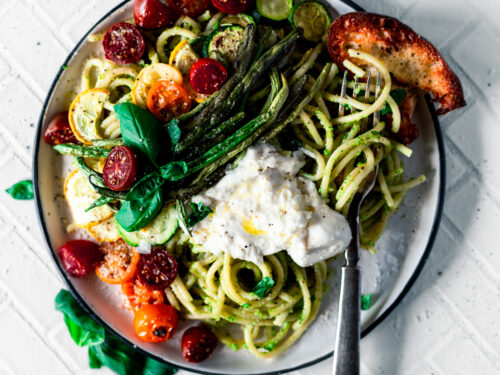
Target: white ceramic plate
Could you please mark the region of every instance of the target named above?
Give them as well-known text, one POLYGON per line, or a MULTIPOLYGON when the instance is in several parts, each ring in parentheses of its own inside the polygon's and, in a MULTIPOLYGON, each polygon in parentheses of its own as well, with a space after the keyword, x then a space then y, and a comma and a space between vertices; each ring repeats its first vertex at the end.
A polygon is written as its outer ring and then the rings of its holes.
MULTIPOLYGON (((121 307, 119 287, 107 285, 93 276, 80 280, 69 278, 59 264, 55 250, 72 237, 65 230, 70 217, 63 199, 53 199, 61 192, 64 179, 71 167, 68 160, 57 155, 43 140, 42 134, 54 114, 68 108, 75 89, 79 83, 82 64, 91 55, 102 54, 100 43, 88 43, 85 36, 77 45, 64 64, 69 68, 60 70, 50 90, 39 121, 34 154, 34 185, 39 219, 50 252, 67 286, 86 310, 111 331, 128 343, 154 358, 195 372, 215 374, 251 374, 282 373, 311 365, 332 355, 336 324, 338 291, 338 271, 331 280, 332 286, 324 299, 319 316, 298 342, 284 354, 273 360, 257 360, 247 351, 234 352, 220 345, 210 359, 200 364, 189 364, 182 357, 180 347, 181 333, 187 323, 181 323, 176 337, 163 344, 150 344, 140 341, 134 333, 132 325, 132 314, 121 307)), ((428 181, 409 193, 397 215, 392 218, 384 235, 377 245, 376 256, 363 251, 361 262, 363 268, 363 278, 362 293, 372 293, 375 303, 370 309, 362 314, 362 328, 364 336, 381 322, 402 299, 416 279, 430 251, 439 223, 444 195, 445 164, 443 143, 434 109, 427 99, 421 98, 416 114, 420 129, 420 137, 411 146, 415 156, 406 162, 408 176, 415 176, 425 172, 428 181)), ((132 1, 125 1, 106 15, 89 33, 102 32, 112 24, 132 17, 132 1)), ((353 3, 336 0, 328 0, 329 5, 340 14, 360 9, 353 3)), ((332 266, 336 271, 342 266, 342 258, 332 266)))

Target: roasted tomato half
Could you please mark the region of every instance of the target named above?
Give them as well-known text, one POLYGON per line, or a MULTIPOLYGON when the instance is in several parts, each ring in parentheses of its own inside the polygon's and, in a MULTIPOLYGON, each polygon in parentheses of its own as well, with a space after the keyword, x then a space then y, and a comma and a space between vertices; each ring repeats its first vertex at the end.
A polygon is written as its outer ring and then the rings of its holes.
POLYGON ((59 248, 59 257, 63 266, 70 276, 81 278, 87 275, 95 265, 101 254, 99 250, 99 246, 93 242, 85 240, 74 240, 66 243, 59 248))
POLYGON ((119 241, 105 243, 100 247, 103 257, 100 263, 96 266, 95 270, 98 277, 103 281, 112 284, 121 284, 131 280, 134 278, 138 262, 140 258, 140 254, 136 251, 124 241, 120 239, 119 241))
POLYGON ((48 126, 44 136, 44 141, 51 145, 55 145, 69 143, 79 143, 73 132, 70 126, 68 118, 68 112, 62 112, 55 115, 52 119, 48 126))
POLYGON ((216 347, 218 342, 216 336, 207 328, 203 326, 199 326, 197 327, 191 327, 185 331, 182 337, 181 347, 184 358, 189 362, 200 362, 208 358, 212 354, 216 347))
POLYGON ((137 268, 137 275, 140 281, 147 286, 153 289, 160 290, 164 289, 170 285, 174 281, 177 276, 178 270, 178 265, 175 259, 164 249, 160 247, 152 249, 151 254, 145 254, 141 255, 137 268))
POLYGON ((159 0, 134 0, 134 15, 135 21, 138 27, 148 29, 156 29, 165 27, 174 22, 178 17, 178 11, 173 7, 159 0))
POLYGON ((231 14, 236 14, 245 12, 252 4, 254 0, 212 0, 212 5, 220 11, 224 13, 231 14))
POLYGON ((145 305, 150 304, 163 304, 165 300, 164 295, 162 291, 152 289, 143 284, 138 278, 132 280, 125 283, 121 284, 121 289, 123 296, 123 300, 124 306, 128 309, 132 311, 137 311, 145 305))
POLYGON ((108 156, 103 169, 103 178, 106 186, 115 191, 121 191, 132 187, 136 179, 138 168, 138 162, 137 157, 131 149, 125 146, 114 147, 108 156))
POLYGON ((190 82, 193 89, 200 94, 210 95, 219 90, 226 81, 228 76, 227 70, 225 68, 221 63, 214 59, 208 58, 202 58, 193 64, 190 70, 190 82))
POLYGON ((191 107, 191 98, 187 91, 180 85, 171 81, 165 80, 158 80, 151 88, 148 93, 147 100, 148 109, 159 119, 164 122, 169 122, 172 118, 177 117, 189 111, 191 107))

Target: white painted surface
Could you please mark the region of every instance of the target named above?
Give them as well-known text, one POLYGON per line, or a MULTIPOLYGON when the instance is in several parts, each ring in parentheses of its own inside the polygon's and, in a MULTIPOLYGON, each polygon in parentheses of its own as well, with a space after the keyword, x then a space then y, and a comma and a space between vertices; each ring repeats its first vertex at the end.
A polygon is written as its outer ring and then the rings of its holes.
MULTIPOLYGON (((358 0, 366 9, 398 17, 436 44, 459 75, 465 88, 468 107, 441 118, 446 140, 448 168, 447 196, 443 221, 431 256, 418 281, 399 307, 377 328, 362 341, 362 374, 500 374, 500 195, 499 157, 496 153, 500 134, 500 124, 496 118, 500 113, 500 29, 498 24, 499 0, 358 0)), ((53 310, 53 299, 62 285, 45 249, 36 219, 33 203, 14 201, 2 192, 13 183, 31 176, 31 156, 35 124, 48 88, 58 67, 73 46, 93 23, 120 1, 116 0, 0 0, 0 93, 3 100, 0 104, 0 291, 0 374, 107 374, 88 369, 86 351, 72 344, 64 328, 60 315, 53 310)), ((292 375, 330 374, 330 362, 326 362, 292 375)))

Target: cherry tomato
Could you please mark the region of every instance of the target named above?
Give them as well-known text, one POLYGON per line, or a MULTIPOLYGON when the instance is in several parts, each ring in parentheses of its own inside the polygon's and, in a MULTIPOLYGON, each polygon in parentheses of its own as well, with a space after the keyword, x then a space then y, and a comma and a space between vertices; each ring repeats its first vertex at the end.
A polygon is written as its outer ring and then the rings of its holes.
POLYGON ((115 191, 120 191, 125 190, 133 186, 137 175, 138 165, 137 156, 133 153, 131 149, 125 146, 118 146, 113 148, 106 160, 103 170, 103 178, 106 186, 115 191))
POLYGON ((98 245, 90 241, 84 240, 74 240, 68 242, 59 248, 59 256, 63 266, 70 276, 80 278, 86 276, 93 268, 101 255, 98 245))
POLYGON ((217 345, 217 338, 209 329, 203 326, 196 327, 192 327, 185 331, 182 337, 181 347, 184 358, 189 362, 200 362, 208 358, 213 352, 217 345))
POLYGON ((208 8, 209 4, 210 4, 210 0, 168 0, 169 4, 176 8, 180 14, 185 16, 194 17, 199 15, 208 8))
POLYGON ((50 122, 45 133, 44 138, 45 142, 51 145, 55 145, 67 143, 78 143, 78 141, 71 129, 68 118, 68 111, 62 112, 55 115, 50 122))
POLYGON ((120 239, 120 240, 113 242, 108 242, 101 245, 100 249, 104 254, 102 261, 96 266, 95 270, 98 277, 104 282, 112 284, 122 284, 134 278, 138 262, 140 258, 140 254, 132 249, 126 242, 120 239))
POLYGON ((136 312, 134 318, 134 329, 139 338, 145 341, 155 343, 167 341, 173 334, 178 322, 178 315, 176 310, 172 306, 164 304, 148 304, 150 305, 145 305, 136 312))
POLYGON ((122 22, 112 25, 106 32, 103 39, 103 46, 106 58, 118 64, 129 64, 134 63, 140 60, 145 50, 145 42, 143 37, 138 29, 130 23, 122 22))
POLYGON ((139 263, 137 267, 137 275, 140 281, 147 286, 153 289, 159 290, 164 289, 172 283, 177 276, 178 270, 178 265, 176 261, 165 249, 156 247, 158 248, 153 248, 150 254, 145 254, 141 255, 139 263))
POLYGON ((163 122, 169 122, 172 118, 177 117, 189 111, 191 104, 191 98, 185 89, 180 85, 167 80, 158 80, 151 88, 148 93, 147 100, 147 105, 150 111, 163 122))
POLYGON ((159 0, 134 0, 134 16, 137 26, 146 29, 155 29, 165 27, 174 22, 178 17, 176 9, 159 0))
POLYGON ((212 5, 220 11, 224 13, 231 14, 236 14, 244 12, 250 7, 254 0, 212 0, 212 5))
POLYGON ((209 95, 220 89, 227 79, 228 75, 227 71, 223 65, 215 59, 207 58, 201 58, 192 65, 190 72, 190 81, 191 85, 196 92, 209 95))
POLYGON ((149 304, 164 304, 164 296, 162 291, 154 290, 146 286, 137 278, 132 280, 125 283, 121 284, 121 289, 123 297, 124 306, 128 309, 132 311, 136 311, 143 307, 144 305, 149 304))

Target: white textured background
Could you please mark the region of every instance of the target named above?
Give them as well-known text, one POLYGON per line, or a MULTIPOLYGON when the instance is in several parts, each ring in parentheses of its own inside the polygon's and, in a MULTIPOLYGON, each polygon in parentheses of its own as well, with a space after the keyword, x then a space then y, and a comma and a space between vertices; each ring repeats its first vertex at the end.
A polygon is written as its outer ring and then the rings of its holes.
MULTIPOLYGON (((429 261, 411 292, 394 312, 362 342, 362 374, 500 374, 500 169, 499 165, 500 131, 500 28, 500 0, 358 0, 359 4, 369 10, 398 17, 435 44, 461 78, 469 107, 441 118, 445 136, 448 167, 447 196, 443 221, 429 261)), ((60 314, 53 310, 53 299, 62 286, 42 240, 32 202, 14 201, 4 193, 4 189, 21 179, 30 178, 34 127, 50 84, 65 57, 85 32, 106 12, 117 4, 120 0, 0 0, 0 316, 0 374, 106 374, 88 369, 86 349, 76 348, 65 331, 60 314)), ((293 375, 330 374, 330 363, 326 362, 293 375)))

